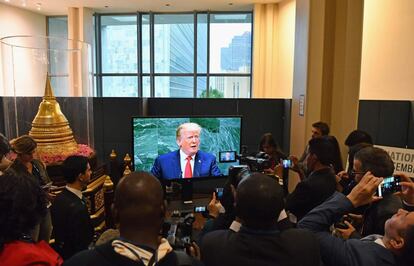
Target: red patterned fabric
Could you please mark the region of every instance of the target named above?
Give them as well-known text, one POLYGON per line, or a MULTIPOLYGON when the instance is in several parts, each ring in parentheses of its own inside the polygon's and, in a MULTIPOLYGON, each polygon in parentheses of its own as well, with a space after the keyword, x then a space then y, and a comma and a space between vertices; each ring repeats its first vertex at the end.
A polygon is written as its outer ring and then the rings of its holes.
POLYGON ((0 265, 11 265, 15 266, 28 265, 34 265, 55 266, 62 265, 63 261, 61 257, 45 242, 41 241, 37 243, 31 243, 23 241, 14 241, 4 245, 3 249, 0 252, 0 265))

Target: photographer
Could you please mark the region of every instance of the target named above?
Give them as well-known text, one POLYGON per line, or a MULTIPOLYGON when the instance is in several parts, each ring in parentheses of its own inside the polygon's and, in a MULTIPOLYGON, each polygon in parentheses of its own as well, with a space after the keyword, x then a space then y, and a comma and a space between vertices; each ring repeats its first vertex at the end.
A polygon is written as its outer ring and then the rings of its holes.
POLYGON ((116 188, 113 209, 114 219, 119 223, 120 237, 114 240, 97 247, 93 250, 83 251, 77 254, 68 260, 65 265, 143 265, 200 265, 200 263, 182 252, 178 252, 174 251, 166 239, 159 236, 163 224, 166 208, 163 196, 163 190, 161 185, 157 178, 146 172, 134 172, 121 179, 116 188))
POLYGON ((203 239, 201 246, 201 253, 203 262, 208 266, 223 265, 230 266, 235 265, 240 266, 249 265, 264 266, 276 264, 285 265, 319 265, 319 247, 317 242, 309 232, 297 229, 279 230, 277 223, 277 219, 282 211, 284 203, 283 197, 284 193, 281 187, 274 179, 261 173, 253 173, 248 177, 241 181, 237 188, 237 196, 235 201, 236 213, 242 222, 241 228, 236 233, 232 230, 220 230, 209 233, 203 239))
MULTIPOLYGON (((401 209, 386 222, 384 227, 385 235, 371 235, 361 240, 353 239, 344 241, 330 234, 329 228, 338 217, 353 210, 355 208, 375 202, 381 199, 373 195, 383 179, 375 177, 371 172, 367 172, 360 181, 347 197, 342 194, 337 192, 325 202, 311 211, 298 223, 298 227, 310 230, 315 233, 320 243, 322 260, 326 266, 334 265, 337 266, 359 265, 363 266, 402 265, 413 265, 413 255, 412 250, 414 242, 414 212, 410 212, 401 209)), ((414 186, 410 181, 402 182, 403 188, 402 196, 407 204, 413 204, 414 186)))
POLYGON ((330 140, 326 136, 311 139, 309 142, 309 151, 305 162, 309 172, 308 176, 298 183, 294 191, 286 198, 286 209, 296 216, 297 220, 299 220, 312 209, 326 200, 336 189, 336 181, 334 172, 331 166, 333 163, 335 148, 330 140))

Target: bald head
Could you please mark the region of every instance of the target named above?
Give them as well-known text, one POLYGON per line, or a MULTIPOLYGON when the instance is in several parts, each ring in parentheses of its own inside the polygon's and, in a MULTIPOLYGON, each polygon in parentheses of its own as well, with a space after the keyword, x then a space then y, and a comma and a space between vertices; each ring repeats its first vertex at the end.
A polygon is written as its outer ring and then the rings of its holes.
POLYGON ((146 172, 133 172, 122 179, 118 184, 115 192, 114 209, 116 217, 119 222, 121 227, 134 227, 147 228, 160 226, 162 223, 165 210, 163 206, 163 189, 158 179, 146 172))
POLYGON ((277 223, 277 219, 281 211, 284 207, 283 196, 283 190, 276 180, 266 175, 259 173, 253 173, 239 184, 237 189, 236 204, 236 208, 237 216, 241 218, 246 226, 259 229, 264 229, 272 226, 277 223))

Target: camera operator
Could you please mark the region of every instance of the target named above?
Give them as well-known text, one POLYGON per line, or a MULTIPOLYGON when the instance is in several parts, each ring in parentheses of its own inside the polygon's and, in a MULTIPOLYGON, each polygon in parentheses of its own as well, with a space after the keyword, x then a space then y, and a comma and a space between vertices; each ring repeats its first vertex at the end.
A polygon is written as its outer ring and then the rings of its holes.
MULTIPOLYGON (((342 194, 337 192, 325 202, 311 211, 298 223, 298 227, 310 230, 315 233, 320 243, 322 260, 326 266, 335 265, 335 266, 350 265, 372 266, 393 265, 413 265, 414 231, 414 213, 401 209, 389 219, 386 222, 384 228, 384 235, 370 235, 360 240, 354 239, 344 241, 330 234, 329 229, 330 225, 339 217, 355 208, 372 203, 381 199, 373 195, 383 179, 375 177, 371 172, 367 172, 347 197, 342 194)), ((414 205, 414 184, 408 179, 404 179, 406 182, 401 182, 403 189, 401 195, 407 205, 414 205)))
POLYGON ((265 133, 262 137, 259 144, 259 150, 260 152, 264 152, 269 156, 270 166, 269 168, 263 170, 267 174, 273 174, 276 166, 280 163, 280 160, 285 159, 288 157, 284 154, 279 145, 274 139, 272 134, 270 133, 265 133))
POLYGON ((160 238, 159 234, 163 224, 166 208, 163 196, 163 190, 161 185, 157 178, 146 172, 134 172, 121 179, 116 188, 113 209, 114 219, 119 223, 120 237, 114 240, 97 247, 93 250, 83 251, 77 254, 67 261, 65 265, 161 265, 199 265, 200 263, 182 252, 174 251, 165 238, 160 238))

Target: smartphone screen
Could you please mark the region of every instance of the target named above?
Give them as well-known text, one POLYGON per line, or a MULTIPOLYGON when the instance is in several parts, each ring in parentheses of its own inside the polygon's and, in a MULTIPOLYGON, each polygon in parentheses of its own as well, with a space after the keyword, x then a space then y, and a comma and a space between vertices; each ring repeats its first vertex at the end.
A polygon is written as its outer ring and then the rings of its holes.
POLYGON ((291 166, 291 160, 283 160, 282 162, 283 168, 290 168, 291 166))
POLYGON ((400 178, 401 177, 395 176, 385 177, 384 179, 381 183, 378 188, 377 195, 381 197, 385 195, 391 194, 398 191, 401 191, 400 178))
POLYGON ((223 193, 224 189, 220 187, 219 187, 215 189, 216 197, 217 200, 221 200, 223 196, 223 193))
POLYGON ((207 211, 207 207, 205 206, 197 206, 195 208, 194 206, 194 211, 195 213, 199 213, 206 212, 207 211))

